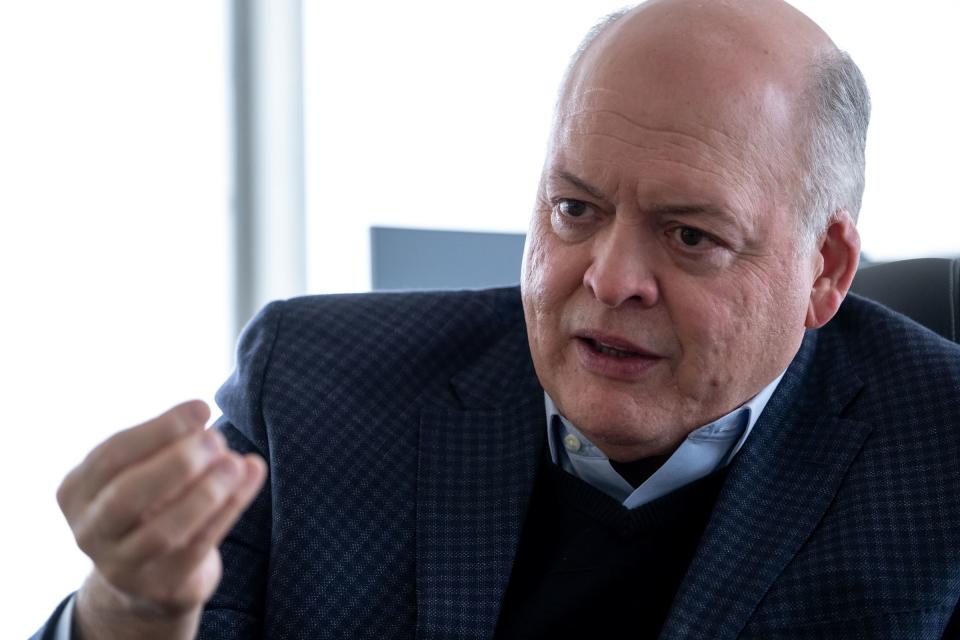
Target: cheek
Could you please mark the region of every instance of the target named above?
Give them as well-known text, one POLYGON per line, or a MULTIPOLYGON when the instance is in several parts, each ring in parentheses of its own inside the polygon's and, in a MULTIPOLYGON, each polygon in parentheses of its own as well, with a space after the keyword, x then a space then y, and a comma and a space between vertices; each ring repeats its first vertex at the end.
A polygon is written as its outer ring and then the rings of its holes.
POLYGON ((534 221, 528 233, 522 266, 521 281, 521 292, 529 342, 534 363, 538 370, 542 367, 546 354, 550 349, 549 345, 551 337, 555 332, 551 318, 554 314, 551 309, 553 305, 550 299, 550 270, 549 253, 543 229, 534 221))
POLYGON ((548 380, 553 370, 560 366, 564 359, 563 349, 566 344, 564 326, 569 314, 573 309, 570 302, 582 285, 582 270, 577 275, 578 263, 577 247, 564 244, 558 241, 545 222, 534 221, 528 234, 522 268, 521 291, 530 347, 534 362, 542 381, 548 380))
POLYGON ((712 291, 692 298, 679 313, 682 329, 677 332, 683 355, 678 373, 678 383, 683 394, 702 399, 730 386, 751 366, 756 354, 755 344, 761 341, 755 334, 757 329, 753 315, 756 301, 741 289, 723 293, 712 291))
POLYGON ((534 320, 558 313, 566 300, 570 298, 582 284, 583 270, 579 263, 578 248, 562 244, 548 228, 549 222, 540 214, 539 221, 532 224, 525 249, 522 268, 521 289, 528 321, 534 320))
POLYGON ((698 299, 692 299, 681 316, 685 328, 680 337, 684 352, 683 364, 678 377, 681 388, 686 394, 703 398, 709 395, 744 388, 754 391, 753 387, 767 382, 782 371, 792 357, 793 349, 801 338, 804 306, 802 296, 795 293, 800 285, 783 276, 767 281, 742 275, 733 286, 712 288, 698 299))
POLYGON ((545 293, 545 274, 544 269, 546 257, 542 233, 534 224, 528 233, 523 257, 521 273, 521 291, 525 308, 528 313, 533 309, 542 305, 545 293))

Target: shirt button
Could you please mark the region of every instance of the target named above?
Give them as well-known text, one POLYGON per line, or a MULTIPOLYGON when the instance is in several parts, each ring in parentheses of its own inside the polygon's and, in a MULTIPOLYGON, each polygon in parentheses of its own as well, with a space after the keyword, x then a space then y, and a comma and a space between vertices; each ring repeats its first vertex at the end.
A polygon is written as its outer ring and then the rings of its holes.
POLYGON ((571 452, 575 452, 579 451, 582 445, 581 441, 576 436, 572 434, 568 434, 563 438, 563 442, 564 446, 567 450, 571 452))

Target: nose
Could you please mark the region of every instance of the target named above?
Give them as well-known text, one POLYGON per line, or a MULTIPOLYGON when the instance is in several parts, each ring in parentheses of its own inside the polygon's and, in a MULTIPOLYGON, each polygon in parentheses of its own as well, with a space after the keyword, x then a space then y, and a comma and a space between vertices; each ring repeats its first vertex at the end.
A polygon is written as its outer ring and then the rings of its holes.
POLYGON ((655 260, 655 248, 645 244, 642 235, 636 227, 617 223, 608 228, 606 233, 595 236, 591 264, 584 273, 583 284, 600 303, 613 309, 628 303, 635 303, 647 308, 657 304, 659 297, 659 286, 652 267, 655 260))

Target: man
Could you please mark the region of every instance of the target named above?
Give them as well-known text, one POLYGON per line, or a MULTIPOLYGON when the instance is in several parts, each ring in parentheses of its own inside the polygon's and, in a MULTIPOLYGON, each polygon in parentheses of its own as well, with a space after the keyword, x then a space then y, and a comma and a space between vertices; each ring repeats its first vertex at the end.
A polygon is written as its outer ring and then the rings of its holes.
POLYGON ((521 291, 320 297, 270 304, 240 339, 237 371, 217 395, 224 417, 206 434, 207 409, 195 401, 109 439, 66 478, 57 497, 95 571, 45 629, 84 638, 211 638, 417 637, 912 638, 947 637, 960 590, 958 435, 959 350, 889 311, 846 294, 858 264, 857 232, 868 99, 858 71, 815 24, 779 0, 655 0, 609 19, 586 40, 562 87, 524 260, 521 291))

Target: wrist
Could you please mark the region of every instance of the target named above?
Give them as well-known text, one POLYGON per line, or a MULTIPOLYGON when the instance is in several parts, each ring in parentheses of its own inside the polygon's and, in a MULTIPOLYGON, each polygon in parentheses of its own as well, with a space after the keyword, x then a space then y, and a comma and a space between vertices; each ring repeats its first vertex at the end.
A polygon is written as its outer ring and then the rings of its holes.
POLYGON ((194 638, 198 629, 202 606, 190 610, 172 612, 146 602, 139 601, 113 587, 98 571, 94 570, 88 577, 77 594, 72 627, 72 640, 122 640, 132 638, 147 640, 185 640, 194 638))

